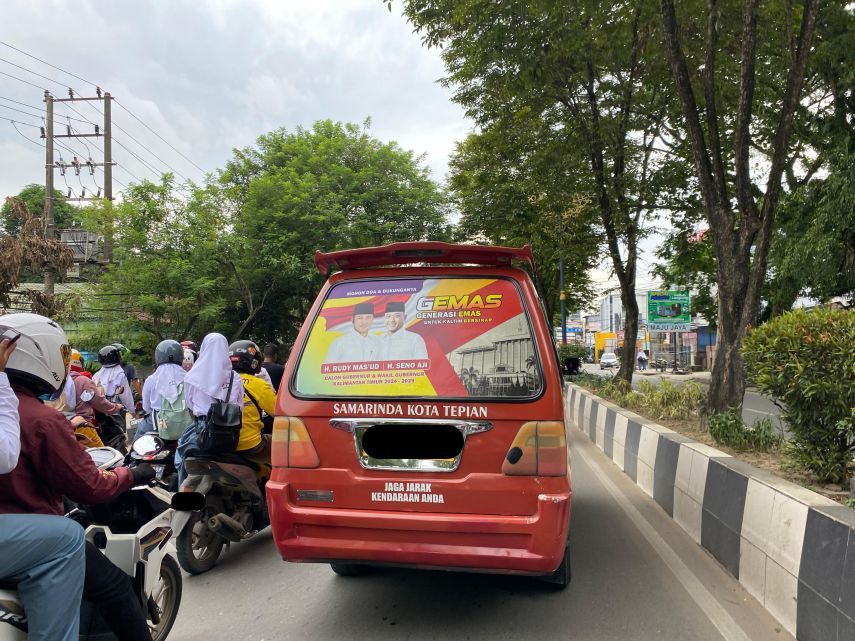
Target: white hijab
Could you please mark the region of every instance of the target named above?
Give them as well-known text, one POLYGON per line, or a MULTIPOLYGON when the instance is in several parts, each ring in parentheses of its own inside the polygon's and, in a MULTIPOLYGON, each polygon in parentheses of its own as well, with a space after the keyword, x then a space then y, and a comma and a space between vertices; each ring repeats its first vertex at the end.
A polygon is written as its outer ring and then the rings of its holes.
POLYGON ((109 398, 113 397, 119 387, 125 388, 119 398, 121 402, 129 412, 134 406, 133 399, 127 379, 121 365, 117 364, 116 365, 104 366, 94 375, 93 380, 104 389, 105 396, 109 398))
POLYGON ((146 412, 152 409, 160 409, 161 396, 171 403, 175 401, 178 395, 178 385, 184 382, 186 372, 180 365, 173 363, 164 363, 159 365, 153 374, 146 379, 143 389, 143 407, 146 412))
POLYGON ((243 384, 240 376, 235 373, 232 379, 233 372, 228 352, 228 343, 225 337, 218 333, 210 333, 203 339, 198 358, 184 379, 187 401, 195 416, 205 415, 213 400, 229 401, 242 407, 243 395, 243 384), (231 379, 232 381, 232 392, 230 398, 226 398, 231 379))

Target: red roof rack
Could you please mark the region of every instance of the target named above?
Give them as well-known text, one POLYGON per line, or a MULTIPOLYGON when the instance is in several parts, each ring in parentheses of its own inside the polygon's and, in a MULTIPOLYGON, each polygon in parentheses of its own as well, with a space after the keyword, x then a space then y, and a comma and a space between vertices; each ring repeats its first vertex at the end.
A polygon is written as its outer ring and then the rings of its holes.
POLYGON ((378 247, 351 249, 325 253, 317 250, 314 255, 314 262, 321 274, 326 275, 334 268, 345 270, 416 263, 461 264, 500 266, 510 266, 513 260, 525 262, 534 270, 534 258, 528 243, 521 248, 477 245, 456 244, 434 241, 424 242, 400 242, 378 247))

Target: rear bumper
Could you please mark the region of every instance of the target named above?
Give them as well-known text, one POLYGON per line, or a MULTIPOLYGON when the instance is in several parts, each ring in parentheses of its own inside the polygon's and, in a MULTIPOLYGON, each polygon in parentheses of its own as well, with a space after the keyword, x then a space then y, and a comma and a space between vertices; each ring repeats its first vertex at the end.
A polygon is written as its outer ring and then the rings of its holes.
POLYGON ((267 481, 268 504, 275 543, 285 561, 310 562, 342 561, 525 574, 547 574, 555 570, 561 562, 568 535, 571 507, 571 494, 540 494, 535 515, 515 516, 405 512, 307 507, 296 505, 291 501, 288 483, 267 481))

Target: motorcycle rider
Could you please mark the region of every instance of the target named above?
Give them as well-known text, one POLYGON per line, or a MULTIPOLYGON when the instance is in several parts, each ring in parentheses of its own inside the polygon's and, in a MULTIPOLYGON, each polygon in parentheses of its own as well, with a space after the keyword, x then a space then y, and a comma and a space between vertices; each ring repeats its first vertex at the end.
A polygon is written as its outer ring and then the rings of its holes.
POLYGON ((182 367, 187 373, 191 370, 196 359, 196 354, 191 350, 187 348, 183 348, 183 356, 182 367))
MULTIPOLYGON (((133 469, 123 468, 107 471, 100 471, 87 453, 80 448, 69 423, 61 413, 42 404, 38 397, 56 394, 64 385, 70 351, 65 333, 53 320, 34 314, 11 314, 0 317, 0 329, 12 328, 22 334, 17 350, 9 359, 6 371, 19 404, 21 449, 18 465, 13 471, 0 477, 0 514, 43 514, 60 516, 64 513, 63 494, 74 501, 87 504, 108 501, 137 484, 148 482, 156 475, 151 465, 143 464, 133 469)), ((151 641, 147 623, 128 576, 112 563, 92 544, 86 542, 83 597, 94 604, 119 641, 151 641)))
POLYGON ((136 369, 134 365, 126 361, 126 357, 131 351, 122 344, 117 342, 112 345, 119 350, 120 358, 120 364, 128 382, 135 406, 137 411, 142 409, 141 398, 142 385, 136 369))
MULTIPOLYGON (((59 516, 21 514, 2 514, 0 518, 0 578, 17 580, 18 593, 27 612, 28 622, 28 638, 34 641, 77 641, 84 569, 84 549, 83 530, 75 523, 59 516)), ((4 371, 8 359, 15 347, 15 343, 5 339, 0 342, 0 475, 10 473, 17 464, 20 452, 20 428, 17 408, 18 402, 4 371)))
POLYGON ((183 384, 186 374, 182 366, 184 355, 184 349, 176 340, 164 340, 159 343, 155 350, 155 358, 156 368, 153 374, 146 378, 142 392, 142 406, 146 416, 145 425, 136 433, 140 435, 149 432, 158 431, 153 413, 161 410, 161 402, 164 398, 173 403, 179 395, 179 386, 183 384))
POLYGON ((257 375, 262 368, 262 355, 257 345, 250 340, 240 340, 229 345, 229 356, 233 370, 239 373, 244 386, 244 396, 240 435, 236 453, 258 464, 264 471, 269 470, 271 451, 271 435, 262 433, 263 423, 262 410, 269 416, 273 416, 275 412, 276 394, 272 386, 257 375))
POLYGON ((101 394, 92 378, 87 377, 83 372, 83 362, 80 353, 76 350, 72 350, 69 370, 69 378, 74 385, 76 402, 73 410, 76 415, 85 419, 88 424, 96 425, 96 411, 106 415, 117 414, 122 408, 120 404, 109 401, 105 396, 101 394))
POLYGON ((102 387, 107 398, 117 397, 126 410, 130 412, 134 411, 134 403, 129 383, 121 364, 121 352, 115 345, 109 345, 102 348, 98 354, 98 359, 102 366, 100 370, 93 376, 96 384, 102 387))
POLYGON ((185 457, 198 447, 197 435, 201 428, 200 424, 205 421, 210 407, 215 400, 224 401, 242 407, 244 395, 241 378, 234 376, 229 356, 227 339, 220 333, 209 333, 203 340, 199 353, 199 358, 185 378, 185 396, 188 406, 197 423, 186 429, 180 438, 176 450, 175 461, 179 484, 184 481, 186 474, 183 462, 185 457), (231 383, 231 396, 226 397, 231 383))

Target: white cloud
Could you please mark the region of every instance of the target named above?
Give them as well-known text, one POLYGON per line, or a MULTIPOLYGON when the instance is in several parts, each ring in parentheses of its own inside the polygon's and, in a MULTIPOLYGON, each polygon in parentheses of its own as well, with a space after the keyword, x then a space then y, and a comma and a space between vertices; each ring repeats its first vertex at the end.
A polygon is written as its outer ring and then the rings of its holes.
MULTIPOLYGON (((77 3, 12 0, 4 3, 4 23, 19 26, 0 39, 102 86, 176 148, 208 172, 224 166, 233 148, 251 145, 259 135, 279 127, 293 129, 325 118, 360 123, 371 116, 373 135, 425 156, 425 162, 437 180, 443 180, 454 141, 464 137, 470 126, 460 107, 450 102, 451 92, 435 82, 445 73, 438 51, 425 49, 409 24, 397 13, 389 13, 379 0, 245 1, 231 0, 116 3, 103 0, 81 0, 77 3)), ((113 110, 113 122, 127 131, 115 130, 115 140, 129 149, 114 144, 115 177, 123 182, 155 176, 150 167, 162 168, 161 159, 185 176, 198 180, 202 173, 116 105, 113 110)), ((15 194, 24 184, 44 182, 43 163, 35 146, 30 154, 4 155, 0 163, 0 194, 15 194)), ((0 56, 88 93, 95 88, 0 45, 0 56)), ((41 108, 41 90, 0 75, 0 95, 41 108)), ((0 69, 40 85, 45 83, 56 96, 64 94, 64 85, 50 83, 0 62, 0 69)), ((11 145, 16 138, 26 146, 9 124, 0 122, 0 145, 11 145)), ((91 106, 73 105, 87 119, 100 123, 101 117, 91 106)), ((80 117, 59 104, 56 113, 80 117)), ((22 120, 38 124, 40 119, 18 114, 22 120)), ((13 112, 0 108, 0 117, 15 117, 13 112)), ((67 141, 83 153, 83 144, 67 141)))

